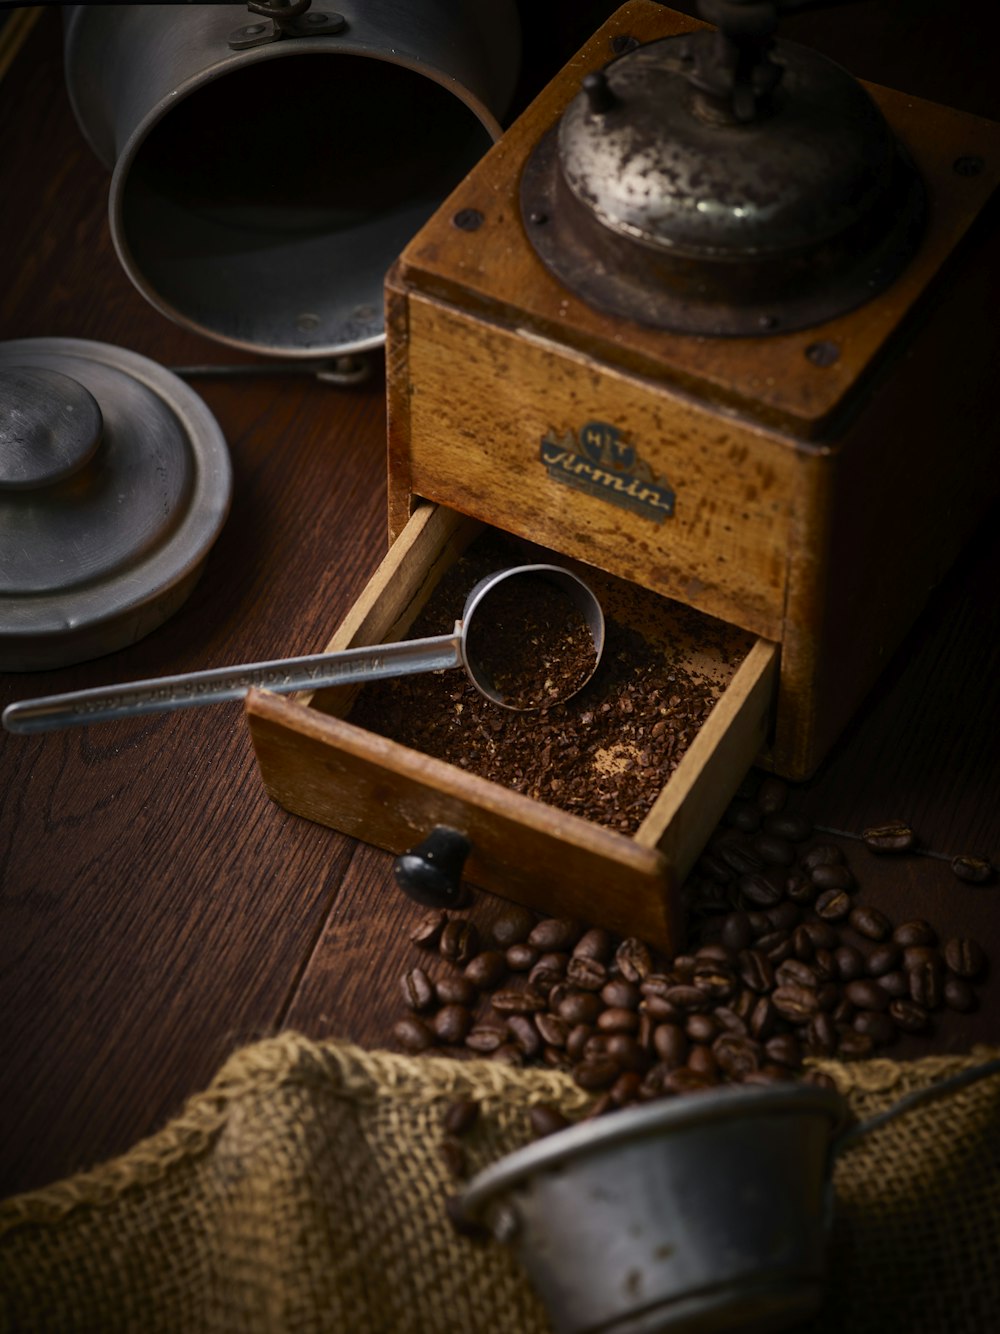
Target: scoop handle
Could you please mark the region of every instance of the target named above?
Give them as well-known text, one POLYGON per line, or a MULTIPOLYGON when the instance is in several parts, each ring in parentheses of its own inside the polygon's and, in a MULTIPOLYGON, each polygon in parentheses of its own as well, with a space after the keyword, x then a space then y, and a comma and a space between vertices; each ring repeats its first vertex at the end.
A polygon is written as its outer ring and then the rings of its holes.
POLYGON ((156 712, 169 711, 243 698, 251 688, 259 687, 278 693, 321 688, 351 681, 366 681, 463 666, 460 622, 452 634, 306 656, 240 665, 83 690, 11 703, 2 713, 3 726, 10 732, 27 734, 156 712))

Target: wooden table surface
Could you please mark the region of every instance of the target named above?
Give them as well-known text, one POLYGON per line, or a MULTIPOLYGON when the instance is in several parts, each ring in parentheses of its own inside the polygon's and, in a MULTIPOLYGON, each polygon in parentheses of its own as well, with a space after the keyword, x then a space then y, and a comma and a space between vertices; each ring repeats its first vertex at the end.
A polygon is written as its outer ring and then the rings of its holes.
MULTIPOLYGON (((391 856, 287 814, 266 799, 239 704, 31 737, 0 736, 0 1196, 42 1184, 121 1151, 164 1123, 237 1046, 291 1025, 317 1038, 335 1034, 372 1046, 386 1043, 398 1012, 396 979, 412 953, 406 936, 416 910, 392 885, 391 856)), ((316 650, 323 645, 386 551, 384 386, 380 366, 365 387, 341 391, 298 376, 195 382, 229 442, 236 479, 231 516, 188 603, 167 624, 130 649, 64 671, 0 676, 0 702, 113 681, 316 650)), ((855 836, 868 824, 901 815, 920 831, 923 853, 896 860, 876 859, 855 843, 852 854, 867 897, 898 917, 926 915, 951 932, 990 940, 1000 962, 1000 886, 972 889, 952 876, 946 858, 964 851, 1000 858, 1000 527, 993 521, 972 543, 822 770, 791 799, 821 825, 855 836)), ((114 257, 105 216, 109 178, 78 133, 64 90, 57 14, 45 10, 0 85, 0 338, 69 335, 122 345, 169 365, 231 360, 225 349, 170 325, 135 292, 114 257)), ((986 3, 963 8, 963 27, 949 33, 942 6, 884 3, 790 20, 788 35, 813 41, 863 76, 1000 119, 1000 91, 976 14, 987 23, 986 3)), ((579 7, 559 4, 544 32, 526 30, 535 55, 524 89, 551 75, 583 31, 579 7)), ((941 1025, 932 1045, 959 1051, 975 1041, 1000 1042, 1000 993, 995 966, 978 1013, 941 1025)), ((593 27, 614 7, 608 3, 584 7, 593 27)), ((480 894, 472 911, 486 917, 497 904, 480 894)))

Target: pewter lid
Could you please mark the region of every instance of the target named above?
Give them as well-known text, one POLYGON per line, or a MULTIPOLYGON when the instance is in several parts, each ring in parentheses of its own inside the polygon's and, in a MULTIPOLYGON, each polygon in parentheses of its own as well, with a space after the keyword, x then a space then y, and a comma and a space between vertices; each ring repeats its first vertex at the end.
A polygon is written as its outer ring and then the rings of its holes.
POLYGON ((132 643, 163 623, 188 595, 228 512, 232 484, 228 452, 219 427, 200 398, 178 378, 154 362, 118 347, 76 339, 42 338, 0 343, 0 670, 42 670, 92 658, 132 643))
POLYGON ((819 53, 790 43, 765 41, 742 87, 723 93, 718 85, 728 65, 718 57, 720 34, 705 30, 640 46, 587 77, 556 127, 539 143, 522 178, 522 208, 529 237, 546 266, 566 285, 596 308, 666 329, 703 334, 763 334, 807 327, 851 309, 887 286, 906 265, 919 239, 924 191, 912 166, 870 95, 849 73, 819 53))

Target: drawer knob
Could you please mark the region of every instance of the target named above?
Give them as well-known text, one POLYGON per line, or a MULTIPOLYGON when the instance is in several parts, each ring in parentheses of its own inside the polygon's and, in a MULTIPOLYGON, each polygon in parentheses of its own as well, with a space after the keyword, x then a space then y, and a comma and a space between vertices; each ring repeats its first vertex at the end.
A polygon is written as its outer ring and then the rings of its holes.
POLYGON ((398 884, 409 897, 426 906, 446 908, 458 906, 462 899, 461 875, 465 861, 471 849, 470 841, 461 831, 445 826, 436 826, 422 843, 397 857, 394 864, 394 872, 398 884))

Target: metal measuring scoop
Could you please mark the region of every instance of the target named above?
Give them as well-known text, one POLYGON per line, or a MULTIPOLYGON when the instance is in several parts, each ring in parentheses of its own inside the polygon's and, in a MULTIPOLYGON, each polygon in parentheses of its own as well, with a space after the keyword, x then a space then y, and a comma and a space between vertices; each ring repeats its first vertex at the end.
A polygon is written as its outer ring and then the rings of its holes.
POLYGON ((3 711, 2 722, 7 731, 25 734, 149 713, 167 711, 243 698, 251 688, 258 687, 282 693, 463 666, 474 686, 491 702, 520 711, 529 711, 542 705, 519 706, 508 702, 494 684, 494 672, 502 665, 468 654, 468 636, 476 616, 488 613, 491 594, 503 583, 527 577, 542 578, 563 590, 585 617, 595 650, 591 670, 560 697, 546 699, 546 705, 570 698, 590 679, 600 660, 604 644, 604 618, 598 599, 584 582, 569 571, 553 565, 533 564, 509 568, 489 575, 475 585, 466 599, 463 615, 451 634, 301 657, 234 666, 83 690, 12 703, 3 711))

